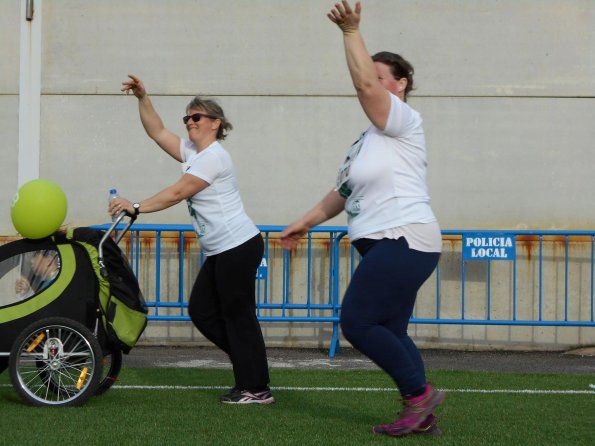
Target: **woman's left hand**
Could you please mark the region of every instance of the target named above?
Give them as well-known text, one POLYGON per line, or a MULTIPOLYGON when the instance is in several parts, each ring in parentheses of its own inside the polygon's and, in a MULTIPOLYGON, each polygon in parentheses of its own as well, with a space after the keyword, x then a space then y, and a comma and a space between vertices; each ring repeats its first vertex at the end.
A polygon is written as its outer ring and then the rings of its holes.
POLYGON ((132 202, 122 197, 118 197, 111 200, 108 205, 108 211, 109 215, 114 216, 118 216, 121 212, 125 212, 129 215, 134 215, 134 209, 132 206, 132 202))

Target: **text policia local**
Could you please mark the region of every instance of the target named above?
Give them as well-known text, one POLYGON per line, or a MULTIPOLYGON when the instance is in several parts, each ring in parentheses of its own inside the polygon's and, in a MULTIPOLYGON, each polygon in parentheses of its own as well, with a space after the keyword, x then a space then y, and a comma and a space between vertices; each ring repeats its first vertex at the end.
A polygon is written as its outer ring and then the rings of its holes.
POLYGON ((465 239, 465 248, 470 251, 471 258, 499 258, 504 259, 508 258, 508 252, 513 246, 513 241, 511 237, 469 237, 465 239))

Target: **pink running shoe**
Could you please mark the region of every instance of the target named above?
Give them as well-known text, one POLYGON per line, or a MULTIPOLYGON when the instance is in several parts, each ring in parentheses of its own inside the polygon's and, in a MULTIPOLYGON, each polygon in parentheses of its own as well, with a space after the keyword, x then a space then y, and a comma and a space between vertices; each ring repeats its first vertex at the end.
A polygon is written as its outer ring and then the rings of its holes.
POLYGON ((430 416, 435 409, 444 401, 445 397, 444 393, 433 389, 430 383, 427 383, 424 393, 420 396, 404 400, 404 406, 398 419, 391 424, 374 426, 372 430, 374 433, 392 436, 401 436, 411 434, 422 425, 430 416))
POLYGON ((413 434, 418 434, 434 436, 441 435, 442 432, 438 426, 438 417, 432 414, 430 414, 417 428, 412 431, 413 434))

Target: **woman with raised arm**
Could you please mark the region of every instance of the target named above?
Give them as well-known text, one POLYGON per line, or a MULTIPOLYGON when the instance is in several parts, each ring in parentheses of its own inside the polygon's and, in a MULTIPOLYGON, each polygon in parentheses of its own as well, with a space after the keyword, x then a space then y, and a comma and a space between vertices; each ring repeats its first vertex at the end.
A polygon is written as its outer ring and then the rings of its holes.
POLYGON ((123 82, 122 91, 128 94, 132 92, 138 99, 140 117, 147 134, 167 153, 182 164, 182 176, 177 182, 151 197, 135 203, 121 197, 111 200, 108 210, 112 216, 124 211, 131 215, 160 211, 185 200, 202 250, 206 257, 190 294, 188 312, 193 323, 204 336, 228 354, 233 367, 235 386, 221 398, 222 403, 237 404, 270 404, 275 402, 269 387, 268 365, 264 341, 255 308, 255 284, 257 269, 260 264, 264 249, 264 243, 259 230, 245 212, 238 188, 231 157, 220 143, 232 128, 221 107, 213 100, 197 96, 186 106, 186 114, 182 119, 188 133, 185 139, 168 130, 155 110, 141 80, 132 74, 129 78, 123 82))
POLYGON ((359 101, 371 124, 351 147, 339 172, 335 188, 300 219, 290 225, 282 232, 281 239, 285 249, 292 249, 309 229, 337 215, 343 210, 347 211, 349 238, 362 257, 343 299, 341 313, 341 328, 346 339, 391 376, 399 390, 404 406, 395 422, 373 426, 373 433, 395 436, 422 433, 439 434, 434 411, 446 396, 426 381, 424 364, 419 352, 407 331, 418 291, 437 266, 442 248, 440 228, 432 211, 426 183, 426 152, 421 116, 405 102, 413 86, 413 66, 399 55, 391 52, 380 52, 370 58, 359 27, 362 6, 358 1, 353 9, 346 0, 334 5, 328 16, 342 31, 348 69, 359 101))

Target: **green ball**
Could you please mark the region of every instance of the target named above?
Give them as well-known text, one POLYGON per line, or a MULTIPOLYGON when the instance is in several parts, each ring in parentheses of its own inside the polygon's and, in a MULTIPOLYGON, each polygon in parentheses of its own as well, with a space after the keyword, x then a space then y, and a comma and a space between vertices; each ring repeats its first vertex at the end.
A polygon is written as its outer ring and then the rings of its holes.
POLYGON ((63 224, 67 211, 67 200, 65 194, 58 184, 52 181, 44 179, 36 179, 23 184, 14 196, 11 207, 11 217, 14 227, 21 236, 32 239, 40 239, 51 235, 63 224))

